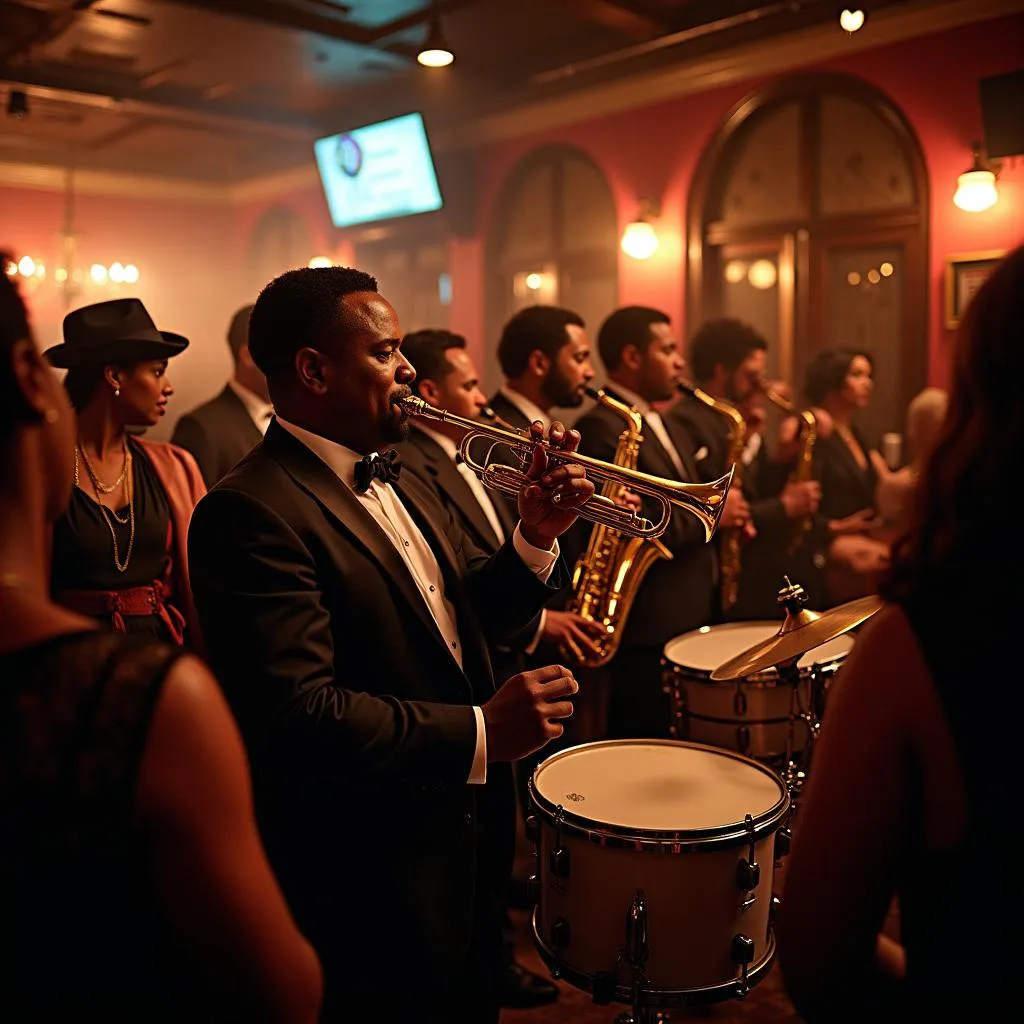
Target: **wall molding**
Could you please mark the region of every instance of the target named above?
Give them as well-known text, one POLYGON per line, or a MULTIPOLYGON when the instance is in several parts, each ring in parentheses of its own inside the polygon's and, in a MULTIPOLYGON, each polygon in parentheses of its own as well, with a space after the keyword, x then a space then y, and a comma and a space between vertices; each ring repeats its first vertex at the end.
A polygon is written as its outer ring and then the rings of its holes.
MULTIPOLYGON (((507 112, 485 116, 467 124, 431 133, 437 151, 472 148, 578 123, 739 82, 785 72, 886 45, 1024 11, 1024 0, 950 0, 940 5, 921 0, 911 6, 872 13, 864 29, 849 37, 831 22, 791 34, 722 51, 686 64, 638 75, 617 82, 582 89, 567 96, 526 104, 507 112)), ((276 199, 307 188, 317 188, 319 180, 311 152, 308 164, 231 183, 218 183, 85 169, 75 170, 75 194, 236 205, 276 199)), ((65 167, 0 161, 0 186, 61 192, 67 187, 65 167)))

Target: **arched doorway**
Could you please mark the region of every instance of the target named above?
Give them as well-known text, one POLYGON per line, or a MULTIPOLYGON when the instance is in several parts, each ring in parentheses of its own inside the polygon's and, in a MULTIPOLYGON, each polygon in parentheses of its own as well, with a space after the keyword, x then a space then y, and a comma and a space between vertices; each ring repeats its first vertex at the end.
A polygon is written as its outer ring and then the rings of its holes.
POLYGON ((579 312, 593 335, 601 321, 616 307, 618 297, 617 218, 612 194, 602 171, 584 152, 568 145, 545 146, 523 158, 509 176, 496 203, 487 246, 487 327, 485 377, 490 388, 502 379, 496 358, 497 342, 504 323, 519 309, 532 304, 556 304, 579 312))
POLYGON ((730 114, 704 154, 691 189, 689 209, 689 330, 709 316, 735 316, 754 324, 769 340, 770 373, 800 385, 808 358, 822 346, 845 345, 868 349, 876 359, 876 391, 861 424, 873 444, 884 430, 902 431, 907 402, 926 382, 928 283, 927 254, 928 186, 922 151, 911 126, 883 94, 859 79, 841 75, 808 75, 781 79, 743 100, 730 114))

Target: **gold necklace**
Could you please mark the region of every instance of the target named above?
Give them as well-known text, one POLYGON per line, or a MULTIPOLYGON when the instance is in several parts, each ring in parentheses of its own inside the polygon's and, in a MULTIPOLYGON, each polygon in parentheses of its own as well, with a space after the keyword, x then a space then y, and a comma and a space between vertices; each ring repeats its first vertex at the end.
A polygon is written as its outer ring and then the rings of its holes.
MULTIPOLYGON (((96 477, 82 449, 82 455, 96 495, 96 500, 112 538, 114 563, 117 570, 122 573, 126 572, 133 549, 135 533, 134 493, 133 480, 130 471, 132 460, 125 438, 125 463, 120 480, 123 485, 124 493, 128 508, 127 518, 123 519, 112 509, 103 504, 101 498, 101 490, 102 486, 96 477), (120 556, 120 551, 114 523, 129 525, 129 539, 123 562, 120 556)), ((78 446, 76 443, 76 462, 75 483, 78 484, 77 461, 78 446)), ((116 484, 102 492, 110 493, 116 488, 116 484)))
POLYGON ((102 494, 110 494, 123 485, 127 476, 129 465, 129 452, 127 444, 127 438, 123 439, 123 466, 119 476, 112 485, 106 485, 101 482, 80 441, 76 441, 75 450, 74 480, 76 487, 79 482, 79 452, 85 465, 87 472, 96 491, 102 494))

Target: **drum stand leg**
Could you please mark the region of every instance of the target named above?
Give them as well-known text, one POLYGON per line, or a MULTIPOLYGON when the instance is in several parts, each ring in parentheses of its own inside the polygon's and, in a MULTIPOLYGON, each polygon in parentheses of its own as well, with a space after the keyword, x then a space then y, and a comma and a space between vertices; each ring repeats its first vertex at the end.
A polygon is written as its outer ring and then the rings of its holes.
POLYGON ((632 971, 632 1010, 623 1013, 616 1020, 616 1024, 655 1024, 666 1019, 662 1013, 654 1008, 642 1005, 642 998, 647 982, 645 969, 649 954, 647 938, 647 911, 643 891, 638 890, 629 910, 626 925, 626 940, 624 952, 620 955, 620 959, 626 959, 632 971))

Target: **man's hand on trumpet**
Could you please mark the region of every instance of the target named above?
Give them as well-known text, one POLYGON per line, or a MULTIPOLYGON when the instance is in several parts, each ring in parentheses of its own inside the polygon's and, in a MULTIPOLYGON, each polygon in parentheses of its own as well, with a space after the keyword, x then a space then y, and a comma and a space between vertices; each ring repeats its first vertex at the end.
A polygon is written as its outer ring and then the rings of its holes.
POLYGON ((524 540, 538 548, 551 549, 555 540, 573 525, 583 504, 594 495, 595 489, 582 466, 574 463, 555 465, 548 452, 573 453, 580 444, 580 432, 568 429, 558 421, 552 423, 545 438, 542 423, 535 421, 529 430, 534 444, 531 462, 526 471, 527 482, 517 495, 521 532, 524 540))

